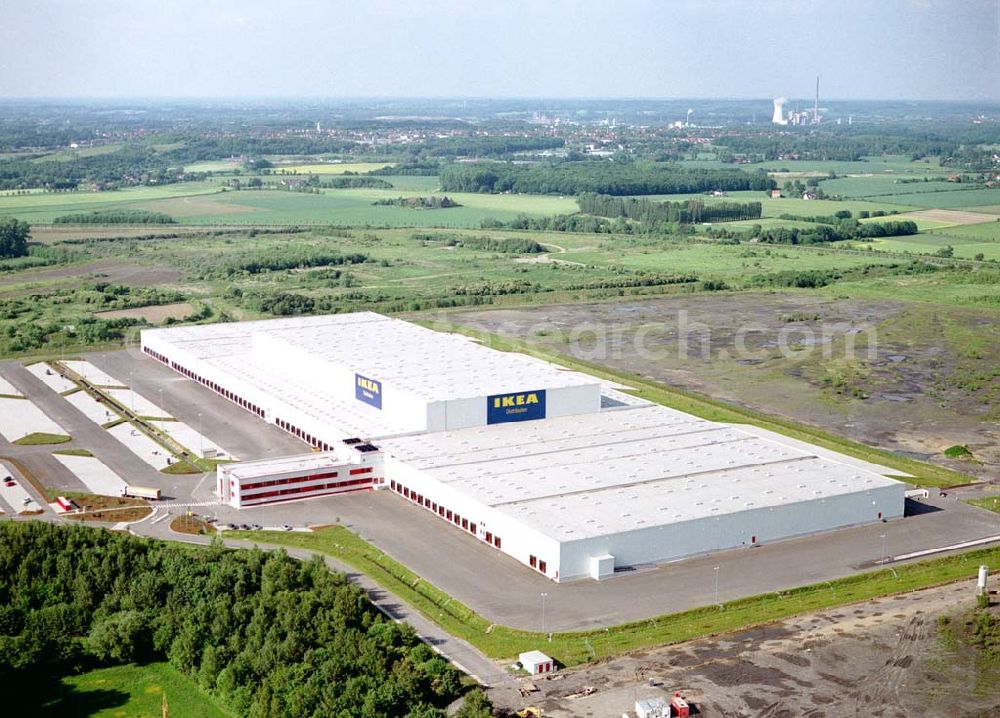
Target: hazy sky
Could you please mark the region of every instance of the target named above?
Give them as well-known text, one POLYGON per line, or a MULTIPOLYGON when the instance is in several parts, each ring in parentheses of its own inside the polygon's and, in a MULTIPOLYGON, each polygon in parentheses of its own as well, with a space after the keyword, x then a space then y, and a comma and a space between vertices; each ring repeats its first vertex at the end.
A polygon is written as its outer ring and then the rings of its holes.
POLYGON ((728 97, 811 96, 815 75, 820 73, 824 98, 942 99, 1000 100, 1000 0, 397 0, 0 0, 0 97, 343 97, 347 96, 656 97, 728 97))

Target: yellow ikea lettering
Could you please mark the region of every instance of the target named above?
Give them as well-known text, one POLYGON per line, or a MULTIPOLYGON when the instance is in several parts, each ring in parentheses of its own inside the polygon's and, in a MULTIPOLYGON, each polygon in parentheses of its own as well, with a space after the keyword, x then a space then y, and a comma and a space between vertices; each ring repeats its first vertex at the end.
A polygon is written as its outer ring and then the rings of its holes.
POLYGON ((358 376, 358 385, 363 389, 371 392, 375 394, 379 394, 379 388, 378 383, 372 380, 366 379, 358 376))
POLYGON ((530 393, 526 394, 518 394, 494 398, 493 404, 494 408, 509 408, 518 406, 522 406, 534 404, 538 404, 539 400, 536 393, 530 393))

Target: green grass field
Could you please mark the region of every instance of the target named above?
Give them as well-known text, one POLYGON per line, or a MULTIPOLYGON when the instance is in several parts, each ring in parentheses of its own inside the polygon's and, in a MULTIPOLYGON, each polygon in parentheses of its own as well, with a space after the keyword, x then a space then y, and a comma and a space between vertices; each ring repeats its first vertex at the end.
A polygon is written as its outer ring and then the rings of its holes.
POLYGON ((484 218, 511 220, 522 214, 537 217, 576 212, 577 204, 570 198, 527 195, 449 194, 461 207, 427 210, 372 205, 377 200, 434 192, 437 188, 437 177, 400 177, 388 179, 395 184, 393 189, 352 189, 326 190, 319 194, 265 190, 223 191, 219 180, 152 187, 139 187, 110 192, 73 192, 33 194, 22 196, 0 196, 0 216, 9 215, 36 224, 48 224, 61 215, 114 208, 158 211, 174 217, 182 225, 264 225, 329 224, 363 226, 457 227, 478 228, 484 218))
POLYGON ((234 160, 215 160, 211 161, 203 161, 184 165, 184 169, 189 172, 201 172, 228 173, 241 168, 242 163, 234 160))
POLYGON ((968 504, 989 510, 996 513, 1000 513, 1000 495, 994 495, 975 499, 965 500, 968 504))
MULTIPOLYGON (((914 195, 952 191, 959 191, 967 188, 962 185, 940 181, 915 182, 902 180, 923 179, 919 177, 888 175, 865 175, 823 180, 821 185, 825 194, 859 199, 868 197, 875 198, 893 195, 914 195)), ((931 178, 942 177, 947 175, 928 174, 923 177, 931 178)))
POLYGON ((953 247, 954 256, 966 259, 972 259, 981 253, 986 260, 993 259, 1000 260, 1000 241, 993 241, 985 242, 967 238, 951 236, 952 227, 937 233, 916 235, 911 237, 878 239, 871 242, 871 246, 880 251, 907 252, 918 254, 933 254, 943 248, 949 246, 953 247))
POLYGON ((973 241, 982 241, 1000 242, 1000 219, 987 222, 960 226, 954 225, 939 233, 950 237, 964 238, 973 241))
POLYGON ((200 689, 195 682, 164 662, 141 665, 132 664, 91 670, 77 675, 63 676, 28 676, 15 683, 5 682, 0 687, 0 700, 4 715, 50 718, 161 718, 164 693, 171 718, 232 718, 232 714, 220 702, 200 689))
POLYGON ((210 182, 195 182, 148 187, 134 187, 108 192, 91 192, 85 191, 40 193, 23 196, 0 196, 0 216, 7 215, 32 223, 47 224, 57 217, 66 214, 116 208, 130 208, 139 203, 168 198, 190 198, 219 192, 219 184, 210 182))
POLYGON ((1000 204, 1000 187, 991 189, 962 189, 957 191, 953 189, 933 192, 906 193, 902 192, 877 198, 879 201, 922 208, 951 209, 971 209, 976 207, 1000 204))
POLYGON ((46 445, 67 443, 72 440, 70 436, 55 434, 36 432, 23 437, 12 443, 22 446, 46 445))
POLYGON ((764 169, 775 172, 785 171, 806 173, 817 172, 826 173, 833 172, 838 175, 849 174, 869 174, 900 173, 921 175, 941 170, 938 158, 929 158, 925 161, 912 162, 909 157, 900 155, 888 155, 877 157, 867 157, 857 161, 787 160, 771 160, 741 166, 746 169, 764 169))
POLYGON ((478 228, 482 220, 489 217, 505 220, 513 219, 522 214, 539 217, 576 211, 576 201, 554 197, 523 195, 497 195, 454 193, 448 195, 462 206, 448 209, 416 209, 394 206, 376 206, 372 203, 381 199, 392 199, 409 193, 401 188, 386 190, 362 188, 358 189, 324 190, 322 194, 313 194, 278 191, 246 191, 151 201, 130 205, 135 208, 163 212, 187 224, 213 225, 266 224, 329 224, 359 226, 461 227, 478 228))

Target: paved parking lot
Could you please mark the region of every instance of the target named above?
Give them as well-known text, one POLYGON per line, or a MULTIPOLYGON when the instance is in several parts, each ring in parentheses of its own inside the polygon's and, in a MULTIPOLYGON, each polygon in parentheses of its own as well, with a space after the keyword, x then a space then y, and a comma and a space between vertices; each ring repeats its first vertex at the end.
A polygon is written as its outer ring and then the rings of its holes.
POLYGON ((4 462, 0 462, 0 507, 6 514, 15 515, 25 511, 44 509, 24 487, 24 481, 18 472, 11 466, 4 462), (11 476, 15 482, 13 486, 7 488, 4 479, 11 476))
POLYGON ((136 350, 122 350, 88 355, 89 361, 113 376, 128 379, 130 373, 134 389, 162 408, 171 416, 185 423, 219 446, 231 452, 242 460, 249 460, 290 455, 309 451, 309 446, 193 381, 185 378, 136 350))

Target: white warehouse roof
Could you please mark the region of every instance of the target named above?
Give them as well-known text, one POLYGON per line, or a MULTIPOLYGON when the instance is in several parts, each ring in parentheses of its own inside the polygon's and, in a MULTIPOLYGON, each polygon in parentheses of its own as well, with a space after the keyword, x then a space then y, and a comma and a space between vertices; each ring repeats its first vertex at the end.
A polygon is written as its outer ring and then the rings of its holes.
POLYGON ((259 327, 263 332, 305 352, 321 356, 329 362, 354 368, 357 372, 408 391, 430 401, 504 394, 533 389, 543 389, 598 384, 598 379, 532 360, 522 355, 492 350, 462 335, 438 332, 404 321, 369 312, 329 316, 330 321, 317 325, 259 327), (349 332, 350 341, 345 341, 345 330, 349 332))
POLYGON ((471 428, 383 440, 379 445, 389 454, 455 490, 527 524, 557 541, 568 541, 655 526, 866 491, 898 483, 871 470, 847 464, 728 425, 705 421, 664 407, 649 405, 534 422, 471 428))

